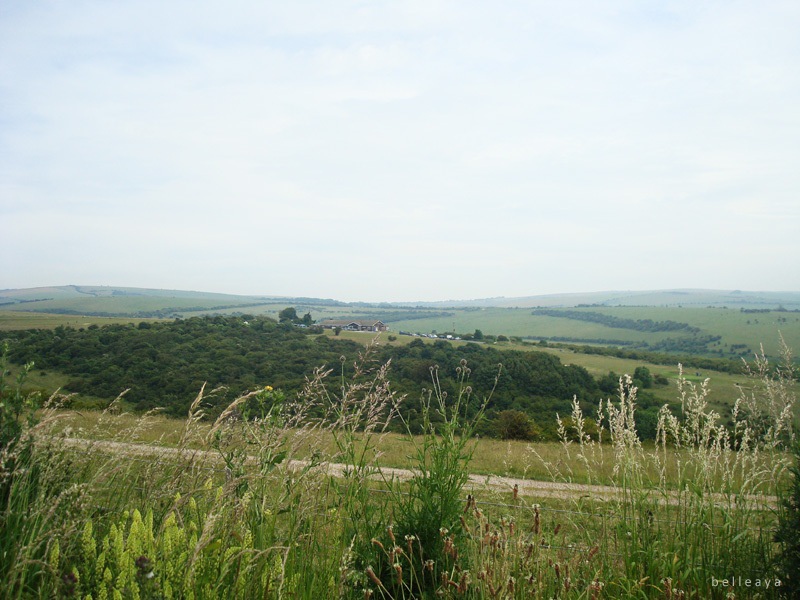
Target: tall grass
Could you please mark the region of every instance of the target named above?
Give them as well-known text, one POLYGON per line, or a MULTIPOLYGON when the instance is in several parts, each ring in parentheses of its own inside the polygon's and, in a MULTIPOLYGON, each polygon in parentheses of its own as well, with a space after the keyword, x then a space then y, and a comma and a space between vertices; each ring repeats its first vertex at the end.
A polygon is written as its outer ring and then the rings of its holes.
POLYGON ((736 588, 735 597, 776 597, 775 499, 791 460, 786 450, 795 438, 790 424, 794 399, 790 356, 776 369, 761 354, 752 365, 752 385, 743 389, 728 428, 708 404, 709 385, 680 380, 681 412, 661 411, 656 446, 643 446, 636 432, 637 391, 629 377, 621 378, 617 400, 600 402, 592 429, 576 401, 568 418, 558 419, 562 452, 556 461, 530 452, 555 481, 611 484, 613 493, 594 497, 591 491, 546 507, 511 490, 499 497, 479 488, 465 493, 476 446, 474 434, 490 396, 474 397, 465 361, 459 366, 457 391, 451 399, 440 387, 436 368, 420 402, 424 434, 407 438, 411 477, 398 477, 379 467, 381 442, 402 401, 391 388, 391 365, 374 364, 369 347, 354 365, 314 371, 301 395, 292 399, 267 386, 237 399, 211 424, 203 420, 206 391, 201 389, 169 450, 138 455, 133 446, 156 421, 153 414, 132 421, 115 403, 94 423, 95 432, 74 431, 59 424, 58 396, 51 399, 32 421, 33 400, 19 396, 20 383, 0 382, 2 400, 23 401, 3 448, 0 520, 0 596, 7 598, 351 598, 467 597, 472 598, 721 598, 731 591, 713 583, 734 577, 772 583, 770 588, 736 588), (117 446, 86 439, 101 437, 113 430, 117 446))
MULTIPOLYGON (((721 416, 709 408, 710 381, 696 385, 680 375, 678 384, 682 411, 674 415, 666 404, 660 411, 656 447, 644 448, 635 430, 636 390, 629 375, 621 378, 617 402, 601 401, 595 418, 601 429, 596 440, 586 433, 586 421, 576 400, 570 420, 558 418, 564 453, 583 466, 586 473, 599 472, 607 453, 613 452, 612 484, 618 492, 605 510, 615 515, 616 525, 602 536, 601 552, 618 555, 620 572, 606 589, 614 594, 646 597, 681 594, 696 597, 712 597, 721 591, 713 583, 735 577, 745 580, 774 583, 779 578, 773 564, 776 549, 773 540, 775 499, 790 462, 786 451, 793 442, 792 418, 795 401, 791 353, 784 347, 784 360, 773 370, 763 353, 755 357, 749 390, 743 388, 732 412, 733 427, 723 427, 721 416)), ((572 471, 547 462, 552 477, 570 482, 572 471)), ((754 590, 737 591, 746 595, 754 590)))

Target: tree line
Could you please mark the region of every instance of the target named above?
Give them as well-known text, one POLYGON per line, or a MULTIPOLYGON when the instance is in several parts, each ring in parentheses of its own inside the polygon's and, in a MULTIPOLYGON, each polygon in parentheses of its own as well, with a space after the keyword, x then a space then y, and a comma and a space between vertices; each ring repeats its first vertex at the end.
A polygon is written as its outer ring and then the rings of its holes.
MULTIPOLYGON (((92 326, 78 329, 67 327, 5 332, 0 335, 9 343, 11 360, 19 365, 34 361, 36 370, 52 370, 69 376, 65 391, 96 398, 96 408, 105 406, 123 390, 129 390, 123 398, 133 410, 143 411, 159 407, 172 416, 184 416, 204 382, 207 390, 221 388, 207 398, 207 413, 213 417, 240 394, 270 386, 281 389, 288 395, 297 395, 317 366, 334 370, 330 377, 351 377, 364 348, 361 344, 320 334, 318 327, 296 328, 288 312, 286 323, 252 315, 195 317, 167 322, 92 326)), ((462 359, 467 359, 476 400, 491 393, 484 433, 498 434, 495 425, 507 411, 516 411, 537 424, 540 439, 555 436, 555 414, 568 414, 575 396, 589 414, 594 412, 600 397, 608 397, 613 388, 607 380, 597 381, 581 366, 563 365, 557 357, 545 352, 500 350, 473 343, 458 347, 442 339, 428 344, 418 339, 406 345, 382 345, 375 348, 369 360, 375 368, 390 361, 390 377, 394 390, 415 399, 431 382, 432 369, 437 369, 442 389, 454 398, 458 389, 456 373, 462 359)), ((409 401, 403 415, 414 429, 422 422, 409 401)))
POLYGON ((700 329, 689 324, 670 320, 656 321, 649 319, 634 319, 622 318, 597 312, 560 309, 539 308, 532 311, 532 315, 539 315, 571 319, 596 323, 613 328, 627 329, 646 332, 685 331, 691 333, 700 333, 700 329))

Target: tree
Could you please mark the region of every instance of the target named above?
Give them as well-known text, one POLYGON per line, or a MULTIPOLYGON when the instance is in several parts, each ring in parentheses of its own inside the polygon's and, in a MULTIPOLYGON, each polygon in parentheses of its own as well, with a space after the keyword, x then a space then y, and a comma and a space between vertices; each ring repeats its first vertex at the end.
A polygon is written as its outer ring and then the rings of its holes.
POLYGON ((633 375, 633 379, 639 381, 637 382, 641 384, 637 387, 646 388, 651 388, 653 385, 653 378, 651 373, 647 367, 642 366, 636 368, 633 375))
POLYGON ((529 441, 534 439, 539 434, 538 429, 529 416, 523 412, 516 410, 504 410, 499 413, 494 425, 495 433, 502 439, 507 440, 512 439, 529 441))
POLYGON ((310 312, 307 312, 303 317, 301 321, 304 324, 309 326, 313 324, 314 324, 315 321, 313 320, 310 312))
POLYGON ((287 307, 279 312, 279 322, 283 323, 286 322, 297 322, 298 318, 296 310, 294 307, 287 307))
POLYGON ((472 337, 473 337, 474 340, 482 340, 484 339, 484 335, 482 331, 480 329, 476 329, 472 337))

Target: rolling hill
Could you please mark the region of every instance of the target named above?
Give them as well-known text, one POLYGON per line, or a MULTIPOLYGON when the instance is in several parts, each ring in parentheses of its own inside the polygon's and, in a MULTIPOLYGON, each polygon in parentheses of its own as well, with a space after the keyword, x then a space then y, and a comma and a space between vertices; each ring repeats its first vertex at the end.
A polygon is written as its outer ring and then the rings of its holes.
POLYGON ((314 320, 333 319, 381 319, 395 332, 463 336, 479 331, 484 334, 537 342, 541 341, 611 346, 657 352, 691 354, 728 358, 752 355, 763 343, 768 354, 775 356, 781 334, 791 347, 800 348, 800 292, 697 290, 618 291, 410 303, 349 303, 320 298, 236 295, 193 291, 101 286, 67 286, 0 290, 0 327, 15 320, 15 316, 49 314, 114 318, 184 318, 211 314, 228 315, 248 314, 275 317, 285 307, 294 306, 299 314, 310 312, 314 320))

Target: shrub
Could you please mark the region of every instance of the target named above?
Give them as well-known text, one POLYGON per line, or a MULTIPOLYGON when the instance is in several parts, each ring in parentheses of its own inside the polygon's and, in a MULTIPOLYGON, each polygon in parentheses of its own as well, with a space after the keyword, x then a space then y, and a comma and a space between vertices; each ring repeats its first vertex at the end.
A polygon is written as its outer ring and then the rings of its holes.
MULTIPOLYGON (((462 494, 463 488, 469 477, 469 465, 475 448, 473 436, 484 415, 491 393, 470 413, 472 401, 472 388, 468 384, 470 372, 466 360, 462 360, 457 370, 458 388, 456 396, 452 401, 441 387, 438 376, 438 367, 431 367, 432 388, 423 392, 421 411, 423 424, 422 440, 411 437, 413 448, 412 457, 416 466, 407 493, 400 494, 397 487, 392 487, 397 514, 397 531, 401 539, 413 540, 419 550, 419 562, 430 566, 432 576, 430 580, 418 579, 418 583, 422 588, 426 581, 437 582, 452 564, 452 558, 442 544, 442 537, 453 536, 457 539, 462 535, 461 515, 463 503, 462 494)), ((389 586, 392 581, 390 571, 388 580, 389 586)))
POLYGON ((536 439, 539 433, 538 429, 533 421, 526 413, 516 410, 504 410, 498 414, 493 424, 493 428, 495 435, 501 439, 506 440, 517 440, 530 441, 536 439))

